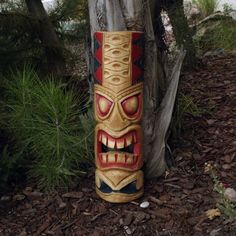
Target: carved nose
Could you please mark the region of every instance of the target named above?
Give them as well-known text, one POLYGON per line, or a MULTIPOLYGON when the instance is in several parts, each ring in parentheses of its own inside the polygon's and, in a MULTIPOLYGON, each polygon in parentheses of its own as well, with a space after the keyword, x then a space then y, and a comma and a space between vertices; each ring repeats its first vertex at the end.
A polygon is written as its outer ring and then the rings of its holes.
POLYGON ((124 118, 121 113, 118 107, 118 104, 115 104, 115 106, 110 116, 104 123, 109 129, 116 131, 120 131, 127 127, 129 125, 129 121, 124 118))

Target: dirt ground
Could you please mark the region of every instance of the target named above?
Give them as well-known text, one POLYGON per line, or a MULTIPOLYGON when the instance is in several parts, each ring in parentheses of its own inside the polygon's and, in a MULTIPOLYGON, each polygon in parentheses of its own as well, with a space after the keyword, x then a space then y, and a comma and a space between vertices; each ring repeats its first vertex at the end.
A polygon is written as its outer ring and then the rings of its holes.
POLYGON ((175 166, 159 179, 146 182, 144 196, 136 201, 126 204, 113 204, 105 202, 97 197, 94 190, 94 173, 92 172, 83 180, 81 185, 73 192, 61 194, 47 195, 30 186, 11 195, 9 199, 1 199, 0 204, 0 236, 49 235, 59 236, 64 235, 87 235, 91 236, 130 235, 195 236, 205 235, 216 236, 236 236, 236 226, 223 214, 211 220, 206 216, 206 211, 215 208, 218 195, 213 190, 213 182, 209 175, 204 172, 204 164, 209 161, 216 168, 220 181, 236 189, 236 53, 214 57, 203 58, 203 67, 197 71, 184 73, 181 78, 181 92, 190 95, 200 112, 196 115, 187 115, 182 123, 184 131, 180 137, 173 142, 175 149, 173 153, 175 160, 175 166), (142 201, 149 201, 149 207, 144 209, 139 206, 142 201))

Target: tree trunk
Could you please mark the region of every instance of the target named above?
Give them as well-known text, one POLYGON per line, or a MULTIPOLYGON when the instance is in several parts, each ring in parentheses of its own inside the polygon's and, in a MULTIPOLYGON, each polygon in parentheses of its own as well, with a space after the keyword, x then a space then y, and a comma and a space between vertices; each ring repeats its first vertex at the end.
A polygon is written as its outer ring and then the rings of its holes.
POLYGON ((51 73, 55 75, 64 75, 66 71, 65 60, 63 54, 63 47, 58 38, 51 22, 45 10, 41 0, 25 0, 29 12, 35 19, 36 17, 35 29, 45 49, 47 60, 48 69, 49 73, 51 73))
POLYGON ((162 3, 162 9, 164 9, 167 13, 169 17, 171 25, 172 25, 173 29, 174 36, 175 36, 176 43, 180 48, 183 44, 184 49, 187 51, 186 56, 186 63, 187 67, 192 68, 196 67, 197 58, 196 55, 196 49, 192 38, 193 34, 190 29, 188 25, 187 19, 184 12, 184 5, 183 0, 163 0, 162 3))
MULTIPOLYGON (((93 52, 93 33, 96 31, 122 31, 126 30, 143 31, 145 32, 145 65, 146 63, 144 74, 144 112, 142 125, 144 134, 143 153, 147 168, 146 169, 146 177, 156 177, 162 175, 166 168, 165 155, 165 136, 170 120, 174 104, 176 91, 175 89, 178 84, 178 72, 172 82, 172 86, 166 75, 167 75, 163 61, 163 55, 158 46, 158 41, 154 33, 153 18, 151 11, 153 5, 157 4, 155 0, 151 1, 147 0, 88 0, 90 17, 91 35, 92 40, 91 49, 93 52), (166 99, 170 103, 161 103, 163 97, 161 91, 165 91, 169 91, 169 94, 173 95, 172 98, 166 99), (169 84, 168 89, 163 88, 165 84, 169 84), (162 104, 162 108, 159 113, 160 104, 162 104)), ((178 68, 181 67, 181 56, 180 61, 178 68)))

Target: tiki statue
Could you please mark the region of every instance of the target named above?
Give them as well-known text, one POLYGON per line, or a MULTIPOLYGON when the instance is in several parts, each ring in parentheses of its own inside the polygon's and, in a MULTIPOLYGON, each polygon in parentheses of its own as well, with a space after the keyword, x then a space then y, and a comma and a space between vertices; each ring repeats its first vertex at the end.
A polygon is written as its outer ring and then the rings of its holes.
POLYGON ((142 155, 142 131, 140 123, 142 117, 143 103, 143 59, 144 37, 143 33, 139 32, 123 31, 125 32, 96 32, 94 36, 94 76, 95 80, 94 91, 94 111, 97 124, 95 131, 95 158, 97 170, 96 171, 96 191, 99 196, 105 200, 111 202, 128 202, 138 198, 143 194, 143 172, 140 170, 143 164, 142 155))

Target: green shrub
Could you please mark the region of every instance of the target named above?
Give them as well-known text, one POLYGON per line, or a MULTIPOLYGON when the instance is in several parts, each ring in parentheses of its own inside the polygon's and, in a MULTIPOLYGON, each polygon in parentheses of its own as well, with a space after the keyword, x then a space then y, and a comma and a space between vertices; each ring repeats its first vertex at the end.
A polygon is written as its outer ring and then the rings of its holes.
POLYGON ((200 11, 203 18, 208 16, 214 13, 216 10, 219 4, 219 0, 193 0, 193 3, 196 4, 196 5, 200 11))
MULTIPOLYGON (((3 2, 5 3, 0 5, 0 58, 0 72, 6 73, 11 68, 22 68, 26 63, 33 65, 43 71, 47 68, 48 63, 47 58, 48 54, 48 50, 53 49, 45 47, 45 43, 42 43, 37 32, 37 17, 30 15, 27 8, 24 0, 8 0, 3 2)), ((65 63, 71 64, 71 57, 79 58, 77 54, 66 46, 73 44, 79 45, 82 40, 83 42, 88 35, 88 24, 87 20, 88 16, 87 7, 87 1, 83 0, 74 0, 72 1, 56 1, 55 8, 54 10, 49 12, 49 18, 57 35, 59 40, 63 46, 62 52, 65 59, 70 59, 65 63), (63 30, 63 21, 65 25, 67 22, 72 28, 68 30, 63 30)))
POLYGON ((64 84, 51 78, 42 82, 34 71, 26 67, 22 72, 19 71, 13 74, 11 78, 4 81, 4 97, 1 112, 1 125, 11 134, 20 150, 31 163, 29 173, 37 182, 40 187, 48 189, 54 189, 60 187, 66 187, 77 174, 80 169, 81 163, 90 161, 91 153, 90 147, 92 142, 91 139, 93 130, 92 125, 91 118, 84 118, 78 105, 78 99, 83 99, 82 97, 78 97, 73 90, 67 91, 64 84), (82 119, 90 119, 90 126, 84 126, 82 119))
POLYGON ((222 19, 221 21, 211 22, 207 22, 202 25, 198 26, 197 33, 194 37, 194 41, 195 43, 199 53, 202 54, 210 50, 219 49, 219 48, 228 51, 236 49, 236 22, 232 19, 233 20, 227 19, 222 19))
POLYGON ((30 17, 25 6, 24 1, 16 1, 10 0, 1 5, 5 7, 4 8, 0 6, 0 45, 0 71, 6 72, 10 68, 17 66, 18 68, 22 66, 26 63, 30 63, 35 65, 40 66, 45 63, 45 56, 44 47, 39 39, 34 27, 33 26, 34 22, 33 21, 34 18, 30 17))
POLYGON ((5 145, 5 146, 1 148, 0 157, 0 186, 1 190, 0 191, 7 188, 8 187, 9 188, 11 184, 9 183, 14 182, 16 181, 14 180, 21 180, 25 177, 21 175, 24 168, 24 164, 25 164, 20 153, 16 153, 14 154, 10 153, 9 149, 10 149, 8 145, 5 145))
POLYGON ((233 11, 233 7, 232 4, 224 3, 223 5, 223 9, 224 13, 228 14, 230 11, 233 11))

